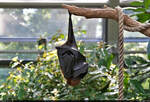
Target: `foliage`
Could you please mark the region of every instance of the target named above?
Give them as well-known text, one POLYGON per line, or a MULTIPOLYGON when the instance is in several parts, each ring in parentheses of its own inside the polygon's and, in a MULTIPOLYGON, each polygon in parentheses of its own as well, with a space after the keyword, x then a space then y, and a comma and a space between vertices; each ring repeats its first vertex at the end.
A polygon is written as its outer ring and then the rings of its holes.
POLYGON ((135 12, 136 13, 131 16, 136 16, 138 19, 137 20, 143 23, 150 20, 150 0, 144 0, 142 1, 137 1, 131 2, 131 4, 129 5, 134 6, 138 6, 138 7, 134 9, 129 9, 131 10, 135 12))
MULTIPOLYGON (((79 48, 81 53, 85 55, 89 64, 89 72, 84 78, 78 86, 72 87, 67 85, 65 80, 62 76, 59 66, 59 64, 56 52, 56 50, 52 47, 57 44, 62 44, 63 42, 62 40, 65 36, 58 31, 52 38, 48 45, 51 50, 50 52, 45 51, 42 55, 39 56, 36 63, 31 62, 24 64, 22 62, 18 57, 13 58, 11 64, 12 70, 9 74, 7 81, 0 85, 0 99, 5 100, 35 100, 93 100, 104 100, 117 99, 118 89, 117 80, 118 82, 118 67, 114 64, 112 62, 115 56, 111 52, 111 46, 106 45, 102 42, 96 44, 91 43, 86 44, 89 46, 85 46, 86 43, 82 42, 83 41, 78 42, 79 48), (87 49, 92 49, 92 52, 86 52, 87 49)), ((150 98, 150 80, 149 76, 150 72, 149 68, 150 64, 150 59, 146 59, 138 56, 126 56, 125 59, 126 69, 125 67, 124 81, 124 85, 125 99, 137 99, 141 100, 150 98)), ((40 14, 42 12, 46 12, 46 10, 38 10, 39 14, 41 21, 38 22, 39 25, 43 21, 45 17, 40 14)), ((36 23, 37 19, 36 14, 32 14, 30 20, 36 23)), ((35 25, 28 22, 31 27, 35 29, 35 33, 40 27, 35 25)), ((44 48, 41 44, 38 48, 40 49, 44 48)), ((47 14, 46 18, 49 18, 51 16, 47 14)), ((82 33, 83 33, 87 33, 83 29, 82 33)), ((137 5, 135 2, 131 5, 137 5)), ((20 15, 22 12, 17 11, 20 15)), ((81 33, 77 32, 80 36, 81 33)), ((49 23, 48 21, 44 23, 49 23)), ((33 47, 34 43, 31 47, 33 47)), ((22 18, 16 18, 21 19, 22 18)))
MULTIPOLYGON (((148 99, 150 98, 150 83, 149 79, 150 69, 150 63, 149 52, 150 46, 149 48, 150 41, 147 47, 147 58, 142 57, 133 55, 129 55, 125 57, 126 70, 125 77, 125 81, 124 79, 125 85, 125 97, 128 99, 141 99, 139 100, 148 99)), ((131 6, 135 6, 137 8, 131 8, 127 10, 131 10, 135 13, 134 14, 130 16, 136 16, 138 21, 143 23, 148 22, 150 21, 150 0, 145 0, 141 1, 135 1, 130 3, 131 6)), ((138 46, 139 48, 139 45, 138 46)))
MULTIPOLYGON (((56 50, 52 50, 51 52, 44 52, 38 59, 37 63, 30 62, 23 65, 21 60, 20 60, 16 57, 12 59, 11 67, 13 68, 13 71, 11 71, 9 76, 7 79, 7 81, 0 86, 0 98, 4 100, 12 99, 15 100, 27 100, 25 99, 34 100, 55 100, 59 99, 64 100, 64 99, 69 100, 90 99, 104 99, 115 98, 114 95, 116 96, 117 92, 116 89, 117 91, 116 82, 117 84, 116 78, 117 80, 116 74, 117 66, 112 64, 113 55, 107 51, 109 48, 105 49, 105 47, 99 46, 98 44, 98 46, 94 48, 93 53, 89 53, 85 55, 90 58, 88 61, 90 65, 89 68, 89 72, 79 85, 75 87, 68 86, 65 81, 61 74, 59 66, 58 59, 56 54, 56 50), (96 62, 106 62, 104 63, 99 63, 97 66, 96 62), (113 94, 113 98, 112 96, 111 94, 113 94)), ((79 42, 80 48, 83 48, 83 43, 79 42)), ((51 42, 55 41, 54 37, 51 42)), ((62 35, 58 36, 63 38, 63 36, 62 35)), ((83 50, 82 53, 85 50, 81 49, 79 50, 83 50)), ((58 40, 57 38, 56 36, 56 40, 58 40)))
MULTIPOLYGON (((87 62, 89 63, 89 73, 83 78, 78 86, 73 87, 67 85, 65 80, 62 76, 59 66, 56 50, 54 48, 49 52, 45 52, 37 58, 37 63, 30 62, 25 64, 22 63, 22 60, 18 60, 18 57, 13 58, 12 61, 11 66, 13 70, 10 72, 6 82, 3 83, 0 87, 0 99, 5 100, 11 99, 12 100, 69 100, 100 100, 117 99, 118 89, 117 81, 118 79, 118 67, 112 63, 114 56, 111 52, 111 46, 106 45, 102 42, 93 45, 92 52, 86 52, 86 48, 84 42, 78 42, 79 48, 82 53, 84 53, 87 58, 87 62)), ((125 76, 124 83, 125 99, 149 99, 150 87, 149 88, 150 82, 150 78, 148 78, 149 73, 149 63, 150 61, 138 56, 128 56, 125 58, 126 66, 125 73, 124 78, 125 76), (148 68, 144 69, 143 67, 148 67, 148 68)), ((49 44, 58 44, 58 42, 62 43, 62 39, 65 37, 61 34, 56 34, 52 39, 49 44)))
POLYGON ((124 82, 125 83, 124 85, 126 86, 124 86, 126 90, 125 89, 125 94, 127 99, 140 99, 138 100, 149 99, 150 97, 150 86, 149 88, 150 83, 149 79, 150 69, 150 60, 139 56, 133 56, 129 55, 125 57, 126 70, 124 82))
POLYGON ((40 100, 43 98, 49 98, 53 99, 53 94, 55 97, 55 94, 51 92, 53 92, 55 87, 61 89, 64 84, 60 85, 60 83, 63 83, 62 77, 61 76, 60 78, 61 74, 57 68, 58 68, 58 62, 56 59, 56 51, 51 51, 53 52, 44 53, 42 58, 39 58, 37 63, 35 64, 31 62, 24 65, 16 58, 13 59, 12 68, 17 68, 12 71, 7 79, 6 83, 4 83, 1 87, 1 96, 4 100, 7 99, 29 99, 36 99, 40 100))

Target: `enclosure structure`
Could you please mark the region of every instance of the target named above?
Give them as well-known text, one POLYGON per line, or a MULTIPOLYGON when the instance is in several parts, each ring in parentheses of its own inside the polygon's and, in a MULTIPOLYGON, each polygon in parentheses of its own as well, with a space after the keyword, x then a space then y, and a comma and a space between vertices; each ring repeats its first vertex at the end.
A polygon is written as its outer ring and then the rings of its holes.
MULTIPOLYGON (((59 32, 66 33, 65 31, 67 27, 68 26, 64 26, 64 31, 60 31, 62 27, 61 25, 65 24, 66 15, 60 18, 61 13, 63 15, 67 12, 65 10, 63 11, 61 6, 64 2, 66 4, 75 5, 81 7, 94 8, 98 8, 103 7, 104 3, 110 7, 115 7, 119 4, 122 8, 123 7, 129 6, 129 4, 130 3, 117 0, 111 0, 102 2, 100 1, 95 1, 93 0, 89 2, 71 1, 38 1, 26 1, 16 0, 12 1, 7 1, 9 2, 1 1, 0 4, 1 10, 3 18, 1 21, 6 21, 1 24, 5 26, 1 29, 1 30, 1 35, 0 40, 3 45, 3 46, 10 45, 7 47, 11 46, 15 46, 16 47, 11 49, 2 47, 0 52, 2 57, 1 58, 0 64, 2 69, 4 69, 4 67, 8 68, 10 62, 13 57, 17 55, 20 56, 20 59, 23 59, 25 63, 29 61, 33 61, 36 62, 36 56, 38 56, 38 54, 44 52, 38 50, 35 45, 37 44, 37 40, 44 34, 45 34, 45 38, 48 42, 50 38, 51 40, 51 35, 55 33, 55 32, 59 32), (42 10, 42 9, 46 9, 49 13, 48 9, 49 10, 53 13, 52 14, 48 14, 44 17, 40 17, 42 18, 40 19, 37 18, 39 17, 46 12, 46 10, 43 14, 42 10), (29 16, 32 15, 31 19, 27 16, 29 16), (8 17, 9 17, 8 20, 4 19, 8 17), (54 21, 59 20, 58 23, 54 21), (35 26, 39 24, 39 27, 35 26), (18 29, 22 29, 19 32, 18 29), (20 46, 26 46, 22 48, 20 46), (7 14, 4 14, 4 10, 5 12, 7 14), (43 27, 42 28, 43 25, 47 25, 43 27), (4 29, 5 28, 6 29, 2 31, 3 28, 4 29), (37 12, 37 15, 34 13, 37 12), (48 21, 48 24, 45 23, 48 21), (10 31, 8 29, 11 28, 10 31), (50 21, 47 20, 50 19, 50 21), (7 28, 8 31, 6 31, 7 28), (13 30, 16 29, 16 31, 13 30)), ((86 32, 85 31, 81 29, 85 29, 87 34, 85 35, 78 36, 78 40, 82 40, 88 43, 89 42, 96 42, 103 41, 111 45, 117 45, 118 41, 117 36, 118 38, 118 26, 116 22, 112 20, 108 19, 99 19, 87 20, 83 18, 79 18, 74 16, 75 22, 79 27, 75 29, 77 30, 82 30, 81 34, 82 33, 86 32), (95 26, 89 26, 91 25, 97 25, 95 26), (82 22, 85 21, 85 23, 82 22)), ((125 32, 125 43, 132 43, 136 42, 143 43, 148 42, 149 38, 141 34, 140 34, 125 32)), ((146 51, 132 51, 128 50, 130 51, 125 51, 126 54, 133 53, 146 53, 146 51)), ((114 52, 117 55, 116 49, 115 47, 114 52)), ((125 11, 123 11, 129 13, 131 12, 125 11)), ((116 60, 117 62, 117 57, 116 58, 115 62, 116 60)), ((49 50, 48 47, 47 50, 49 50)), ((129 49, 124 49, 127 50, 129 49)))

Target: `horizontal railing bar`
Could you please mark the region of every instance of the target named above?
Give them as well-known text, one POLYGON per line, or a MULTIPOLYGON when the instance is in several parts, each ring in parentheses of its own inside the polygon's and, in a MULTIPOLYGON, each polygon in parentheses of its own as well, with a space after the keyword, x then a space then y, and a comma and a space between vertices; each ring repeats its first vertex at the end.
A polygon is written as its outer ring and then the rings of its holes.
POLYGON ((79 40, 87 42, 98 42, 102 41, 102 38, 77 38, 77 40, 79 40))
MULTIPOLYGON (((36 50, 9 50, 11 51, 7 50, 0 50, 0 54, 3 53, 3 54, 6 53, 27 53, 31 54, 30 53, 32 54, 35 53, 33 54, 38 53, 44 53, 44 51, 38 50, 40 51, 36 50)), ((146 53, 146 51, 125 51, 124 53, 126 54, 135 53, 146 53)), ((92 53, 94 51, 90 50, 85 50, 85 52, 92 53)), ((50 51, 45 51, 48 52, 52 52, 50 51)))
POLYGON ((62 4, 66 4, 79 6, 90 7, 95 7, 93 8, 98 7, 105 5, 107 3, 93 2, 88 2, 90 3, 80 1, 79 3, 79 1, 77 2, 73 1, 75 2, 71 1, 56 1, 50 2, 52 1, 46 2, 41 2, 43 1, 39 2, 27 2, 29 1, 21 2, 8 2, 2 1, 4 2, 0 2, 0 7, 3 8, 62 8, 62 4))
POLYGON ((34 42, 39 41, 37 40, 41 38, 39 37, 34 37, 28 38, 24 37, 20 38, 9 38, 5 37, 7 38, 0 38, 0 42, 34 42))
MULTIPOLYGON (((146 54, 146 51, 124 51, 125 54, 136 54, 137 52, 137 54, 141 53, 146 54)), ((91 50, 86 50, 85 52, 90 53, 94 52, 91 50)), ((116 54, 115 51, 114 53, 116 54)))
MULTIPOLYGON (((24 37, 20 38, 0 38, 0 42, 37 42, 40 38, 41 37, 37 37, 33 38, 35 37, 27 38, 24 37)), ((81 40, 89 42, 93 42, 102 41, 102 39, 100 38, 77 38, 77 40, 81 40)), ((47 38, 44 39, 47 39, 49 42, 51 39, 51 37, 47 38)))
POLYGON ((32 54, 35 53, 33 54, 37 53, 39 54, 40 53, 44 53, 44 51, 38 50, 0 50, 0 54, 3 53, 3 54, 6 53, 25 53, 32 54))
POLYGON ((150 39, 150 38, 146 37, 147 38, 141 38, 136 37, 132 38, 126 38, 125 37, 124 42, 148 42, 150 39))
MULTIPOLYGON (((20 38, 0 38, 0 42, 36 42, 41 38, 39 37, 33 37, 29 38, 24 37, 20 38)), ((127 38, 126 39, 125 37, 124 42, 148 42, 150 39, 150 38, 146 37, 147 38, 132 37, 133 38, 129 37, 127 38)), ((81 40, 89 42, 95 42, 102 41, 102 38, 77 38, 77 40, 81 40)), ((47 39, 49 42, 51 40, 50 36, 49 38, 44 38, 47 39)))
MULTIPOLYGON (((87 1, 89 2, 83 1, 54 1, 56 0, 52 1, 44 1, 46 2, 42 1, 31 1, 33 2, 29 1, 25 1, 21 2, 22 1, 18 2, 20 1, 12 2, 14 1, 8 1, 4 0, 6 1, 0 1, 0 8, 62 8, 62 4, 77 5, 75 6, 84 7, 91 7, 95 8, 96 6, 96 8, 103 7, 105 5, 109 5, 109 3, 105 2, 107 3, 103 2, 94 2, 91 0, 91 2, 87 1)), ((120 3, 121 8, 122 7, 126 7, 131 5, 128 5, 131 3, 127 3, 123 2, 124 3, 120 3)))

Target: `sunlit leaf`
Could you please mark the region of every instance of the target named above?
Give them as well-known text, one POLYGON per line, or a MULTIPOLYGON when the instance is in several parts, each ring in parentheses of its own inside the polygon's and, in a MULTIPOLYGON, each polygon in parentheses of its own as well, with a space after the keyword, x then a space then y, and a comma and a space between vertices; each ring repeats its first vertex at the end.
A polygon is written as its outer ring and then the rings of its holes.
POLYGON ((144 6, 147 10, 149 8, 150 4, 150 0, 144 0, 144 6))
POLYGON ((130 5, 133 6, 143 6, 143 2, 137 1, 133 1, 135 2, 131 2, 130 5))
POLYGON ((43 47, 43 45, 39 45, 38 48, 38 49, 42 49, 43 47))
POLYGON ((144 8, 138 8, 133 10, 135 12, 145 12, 147 10, 144 8))
POLYGON ((59 37, 62 39, 64 39, 64 34, 60 34, 59 37))
POLYGON ((148 78, 145 80, 146 81, 142 83, 143 88, 146 89, 150 89, 149 85, 150 87, 149 83, 150 84, 149 82, 150 78, 148 78))
POLYGON ((80 31, 84 34, 86 34, 88 32, 85 30, 80 31))
POLYGON ((13 58, 12 57, 12 61, 16 62, 17 60, 18 62, 18 56, 13 58))

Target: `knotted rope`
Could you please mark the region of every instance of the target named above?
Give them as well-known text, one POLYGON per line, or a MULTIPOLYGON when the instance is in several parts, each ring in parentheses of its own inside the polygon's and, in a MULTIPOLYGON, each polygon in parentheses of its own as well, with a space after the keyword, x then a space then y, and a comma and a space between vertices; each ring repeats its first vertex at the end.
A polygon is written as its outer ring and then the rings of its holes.
POLYGON ((119 59, 118 63, 119 67, 118 79, 119 77, 118 84, 119 89, 118 98, 119 100, 123 100, 124 96, 123 95, 123 87, 124 85, 123 86, 124 75, 123 77, 124 69, 124 42, 123 31, 124 29, 128 31, 134 32, 138 31, 138 32, 147 28, 150 27, 150 23, 143 24, 139 26, 133 27, 131 27, 124 25, 124 15, 121 8, 119 6, 115 8, 118 13, 118 22, 119 28, 118 43, 118 47, 119 53, 118 51, 119 55, 119 59))

